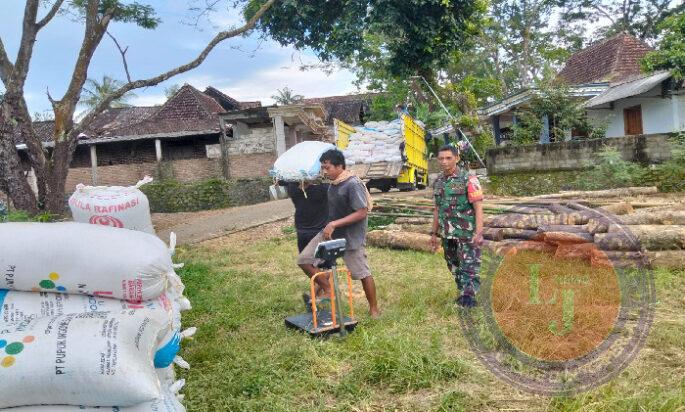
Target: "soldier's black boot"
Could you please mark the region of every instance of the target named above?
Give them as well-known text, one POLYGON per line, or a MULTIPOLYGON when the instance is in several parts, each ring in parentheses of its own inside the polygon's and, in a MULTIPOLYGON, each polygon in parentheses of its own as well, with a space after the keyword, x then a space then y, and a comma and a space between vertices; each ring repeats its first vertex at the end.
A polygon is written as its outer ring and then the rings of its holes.
POLYGON ((474 296, 468 295, 463 295, 456 299, 456 303, 460 306, 461 306, 465 308, 472 308, 476 306, 477 302, 474 296))

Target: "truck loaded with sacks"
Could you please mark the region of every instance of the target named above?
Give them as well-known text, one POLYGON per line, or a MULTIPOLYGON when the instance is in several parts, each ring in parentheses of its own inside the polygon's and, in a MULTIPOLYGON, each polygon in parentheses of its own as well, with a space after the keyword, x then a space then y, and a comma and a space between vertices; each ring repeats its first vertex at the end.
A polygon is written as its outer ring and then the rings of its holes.
POLYGON ((376 188, 384 192, 396 187, 403 192, 417 189, 424 189, 428 183, 428 153, 424 125, 407 114, 401 114, 398 119, 391 121, 370 121, 361 126, 353 127, 335 118, 334 126, 336 139, 336 145, 345 155, 348 169, 365 181, 368 188, 376 188))

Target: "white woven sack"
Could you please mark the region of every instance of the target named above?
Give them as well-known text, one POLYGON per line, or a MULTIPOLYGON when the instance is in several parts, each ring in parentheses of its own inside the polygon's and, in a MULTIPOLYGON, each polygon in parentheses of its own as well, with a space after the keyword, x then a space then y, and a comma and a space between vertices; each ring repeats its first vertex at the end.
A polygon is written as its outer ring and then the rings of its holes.
POLYGON ((74 314, 32 319, 26 322, 10 326, 5 325, 0 330, 0 382, 0 407, 59 404, 97 406, 106 405, 130 406, 163 398, 160 381, 153 364, 153 357, 158 337, 170 326, 161 322, 147 311, 142 310, 116 314, 103 312, 74 314))
POLYGON ((296 181, 317 179, 320 175, 320 158, 322 154, 328 150, 335 149, 335 146, 329 143, 317 141, 304 141, 293 146, 280 156, 276 161, 270 173, 275 178, 288 181, 296 181))
POLYGON ((107 406, 94 406, 51 405, 19 407, 10 409, 11 412, 67 412, 88 411, 111 412, 186 412, 186 410, 180 402, 182 395, 176 394, 185 384, 185 380, 176 381, 173 368, 168 368, 164 369, 157 369, 158 376, 163 389, 163 398, 129 407, 107 406))
POLYGON ((156 234, 152 223, 148 198, 139 188, 143 185, 152 181, 152 177, 147 176, 135 185, 126 187, 118 186, 88 186, 81 184, 77 185, 75 191, 69 199, 69 205, 75 222, 86 223, 130 229, 156 234))
POLYGON ((181 332, 181 311, 190 309, 190 302, 183 296, 178 297, 169 292, 164 293, 153 300, 140 303, 132 303, 124 301, 93 296, 50 293, 38 293, 15 291, 0 289, 0 322, 9 325, 25 322, 33 318, 56 316, 73 313, 104 312, 117 313, 128 310, 147 310, 161 321, 169 324, 169 328, 158 341, 154 360, 156 368, 165 368, 172 364, 180 348, 180 339, 187 335, 192 335, 193 327, 188 331, 181 332))
POLYGON ((167 289, 170 284, 180 285, 180 281, 175 273, 171 257, 176 241, 173 235, 169 249, 158 237, 146 233, 79 223, 66 222, 62 223, 0 223, 0 267, 4 272, 0 273, 0 289, 31 291, 44 291, 102 296, 136 302, 154 299, 167 289))

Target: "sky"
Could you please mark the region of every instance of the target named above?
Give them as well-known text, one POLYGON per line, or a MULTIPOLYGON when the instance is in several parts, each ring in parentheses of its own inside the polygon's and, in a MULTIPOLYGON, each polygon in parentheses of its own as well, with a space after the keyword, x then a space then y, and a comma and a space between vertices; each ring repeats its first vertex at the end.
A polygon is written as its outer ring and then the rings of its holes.
MULTIPOLYGON (((210 85, 240 101, 261 101, 265 104, 271 104, 276 90, 287 86, 297 94, 312 97, 348 94, 357 91, 354 74, 347 70, 342 69, 327 73, 322 69, 299 70, 302 64, 315 64, 319 62, 311 51, 297 51, 291 47, 283 47, 271 40, 261 39, 256 32, 247 37, 228 39, 215 48, 202 65, 191 71, 173 78, 155 87, 137 90, 128 103, 141 106, 161 104, 165 101, 164 89, 170 85, 187 83, 201 90, 210 85)), ((123 47, 128 46, 127 59, 130 72, 133 80, 152 76, 192 60, 205 46, 219 29, 242 23, 242 19, 236 10, 226 10, 212 14, 209 21, 204 18, 201 30, 188 24, 191 15, 188 9, 188 0, 149 0, 145 3, 154 6, 162 22, 155 30, 145 30, 132 24, 112 23, 109 30, 123 47)), ((84 26, 66 15, 59 15, 38 34, 25 91, 25 96, 31 113, 50 110, 47 91, 57 100, 65 91, 77 57, 84 26)), ((15 59, 20 40, 24 0, 0 0, 0 35, 11 59, 15 59)), ((104 74, 122 81, 126 78, 119 52, 111 39, 105 36, 94 56, 88 72, 88 78, 101 79, 104 74)), ((39 19, 48 11, 44 8, 39 11, 39 19)))

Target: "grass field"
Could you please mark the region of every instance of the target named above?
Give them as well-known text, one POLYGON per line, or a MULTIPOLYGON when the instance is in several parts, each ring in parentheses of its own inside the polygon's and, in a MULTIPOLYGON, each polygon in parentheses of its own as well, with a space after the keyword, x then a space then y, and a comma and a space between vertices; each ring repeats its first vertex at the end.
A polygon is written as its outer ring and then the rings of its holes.
POLYGON ((378 410, 399 411, 545 410, 554 411, 685 411, 685 272, 659 270, 656 274, 658 304, 655 322, 648 342, 634 363, 613 381, 593 391, 571 398, 549 398, 521 392, 498 380, 473 355, 461 333, 454 304, 455 288, 440 256, 422 253, 369 249, 369 258, 376 282, 383 316, 372 322, 366 314, 366 303, 361 293, 356 294, 356 307, 360 315, 360 327, 346 339, 316 340, 284 328, 283 317, 303 311, 300 295, 307 287, 306 277, 293 265, 296 252, 294 234, 285 228, 254 242, 247 236, 223 239, 179 251, 177 259, 187 263, 181 273, 194 309, 183 316, 185 325, 199 327, 194 340, 185 343, 182 355, 193 367, 180 375, 186 379, 185 403, 190 411, 374 411, 378 410))

